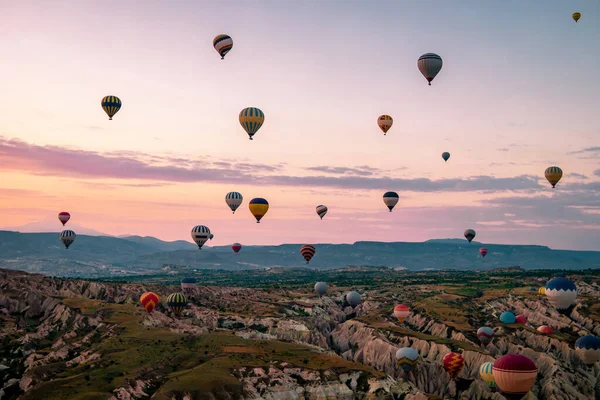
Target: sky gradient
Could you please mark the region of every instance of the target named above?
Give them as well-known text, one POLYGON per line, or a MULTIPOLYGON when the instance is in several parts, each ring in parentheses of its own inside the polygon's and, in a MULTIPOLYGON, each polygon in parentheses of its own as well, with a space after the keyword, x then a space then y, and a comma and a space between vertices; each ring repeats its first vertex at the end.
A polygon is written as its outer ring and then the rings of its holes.
POLYGON ((600 3, 596 1, 495 2, 467 1, 347 1, 342 8, 338 1, 230 1, 216 2, 110 1, 0 1, 3 92, 0 98, 0 229, 59 231, 58 211, 69 211, 73 217, 68 226, 77 232, 149 235, 165 240, 188 239, 193 225, 207 224, 216 236, 210 244, 342 243, 362 240, 411 241, 460 236, 465 229, 474 228, 481 243, 543 244, 554 248, 600 250, 600 77, 600 3), (253 105, 265 112, 265 123, 251 142, 237 121, 240 110, 253 105), (415 66, 419 55, 437 52, 445 62, 430 88, 415 66), (258 225, 246 207, 252 197, 266 197, 272 208, 258 225), (223 61, 212 47, 212 38, 221 32, 233 36, 234 47, 223 61), (124 105, 111 122, 99 105, 103 95, 119 95, 124 105), (560 165, 565 175, 553 191, 542 175, 549 165, 560 165), (225 194, 233 190, 242 192, 245 201, 234 216, 224 203, 225 194), (393 213, 388 213, 381 196, 390 189, 398 192, 401 200, 393 213), (394 124, 385 138, 375 120, 383 113, 393 116, 394 124), (329 206, 329 213, 321 222, 314 210, 319 203, 329 206), (570 17, 575 10, 583 14, 577 25, 570 17), (452 153, 447 164, 440 158, 443 151, 452 153))

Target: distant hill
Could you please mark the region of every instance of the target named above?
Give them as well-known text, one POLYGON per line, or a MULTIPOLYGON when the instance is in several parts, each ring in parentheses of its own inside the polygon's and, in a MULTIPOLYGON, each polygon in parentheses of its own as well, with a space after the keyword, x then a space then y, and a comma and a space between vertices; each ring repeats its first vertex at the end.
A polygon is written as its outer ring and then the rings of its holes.
POLYGON ((306 265, 299 253, 300 244, 288 244, 272 246, 245 246, 236 257, 229 246, 208 247, 198 250, 194 244, 185 241, 167 242, 151 237, 130 236, 123 238, 79 235, 69 250, 64 249, 55 233, 24 233, 0 231, 0 267, 60 276, 83 277, 100 277, 155 273, 165 265, 182 266, 192 269, 212 269, 241 270, 282 267, 306 267, 318 269, 334 269, 352 265, 372 265, 421 271, 454 269, 459 270, 485 270, 518 266, 524 269, 577 269, 600 268, 600 252, 555 250, 542 246, 485 244, 489 251, 484 259, 478 254, 479 244, 455 239, 434 240, 420 243, 359 241, 353 244, 316 244, 317 252, 310 264, 306 265))

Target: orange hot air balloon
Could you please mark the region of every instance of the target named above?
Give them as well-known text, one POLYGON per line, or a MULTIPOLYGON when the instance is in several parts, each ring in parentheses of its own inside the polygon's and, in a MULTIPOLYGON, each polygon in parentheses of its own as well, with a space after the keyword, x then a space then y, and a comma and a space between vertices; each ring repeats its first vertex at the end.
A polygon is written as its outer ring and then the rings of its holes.
POLYGON ((142 305, 148 313, 151 313, 158 304, 159 302, 159 296, 152 292, 146 292, 140 297, 140 301, 142 305))
POLYGON ((394 314, 400 323, 403 323, 406 318, 411 314, 410 308, 405 305, 401 304, 398 305, 394 307, 394 314))
POLYGON ((463 369, 465 360, 461 354, 452 352, 445 355, 443 359, 443 365, 444 369, 448 372, 452 379, 455 379, 463 369))
POLYGON ((510 400, 515 399, 521 399, 529 392, 535 381, 538 370, 534 362, 527 357, 519 354, 508 354, 499 358, 494 362, 493 371, 493 375, 497 385, 500 389, 505 397, 510 400))

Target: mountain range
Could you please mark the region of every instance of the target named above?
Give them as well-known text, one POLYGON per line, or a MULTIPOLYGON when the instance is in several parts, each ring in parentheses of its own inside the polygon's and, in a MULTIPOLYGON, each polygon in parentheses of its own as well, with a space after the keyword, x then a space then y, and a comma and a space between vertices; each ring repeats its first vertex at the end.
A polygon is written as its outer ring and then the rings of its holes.
POLYGON ((193 244, 186 241, 166 242, 153 237, 130 236, 126 237, 94 236, 78 235, 76 240, 67 251, 54 233, 23 233, 8 231, 0 231, 0 267, 67 277, 103 277, 155 273, 165 266, 185 266, 196 269, 212 269, 241 270, 280 267, 298 267, 305 266, 317 269, 329 269, 355 265, 385 266, 391 268, 405 268, 411 270, 441 270, 445 269, 468 270, 482 270, 517 265, 525 269, 589 269, 600 268, 600 252, 584 251, 553 250, 544 246, 522 245, 501 245, 485 244, 490 252, 484 259, 479 254, 480 243, 456 239, 439 239, 422 242, 376 242, 362 241, 351 244, 314 244, 318 252, 307 266, 299 252, 301 244, 287 244, 267 246, 245 246, 236 257, 229 246, 209 247, 209 242, 200 250, 193 244))

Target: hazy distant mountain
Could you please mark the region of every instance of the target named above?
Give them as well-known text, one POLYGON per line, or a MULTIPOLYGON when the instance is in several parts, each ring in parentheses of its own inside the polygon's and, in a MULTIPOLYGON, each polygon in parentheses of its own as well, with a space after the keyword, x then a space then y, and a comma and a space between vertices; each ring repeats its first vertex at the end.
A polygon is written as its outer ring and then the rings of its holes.
POLYGON ((74 231, 78 234, 81 234, 95 236, 111 236, 109 235, 80 225, 72 219, 63 227, 56 215, 55 217, 48 217, 41 221, 36 221, 19 226, 6 229, 8 231, 13 231, 25 233, 32 233, 55 232, 57 233, 65 229, 69 229, 74 231))
POLYGON ((197 249, 197 245, 183 240, 181 240, 170 242, 166 242, 156 238, 148 236, 143 237, 135 235, 126 235, 124 236, 119 236, 119 238, 149 246, 157 250, 162 251, 189 250, 197 249))

